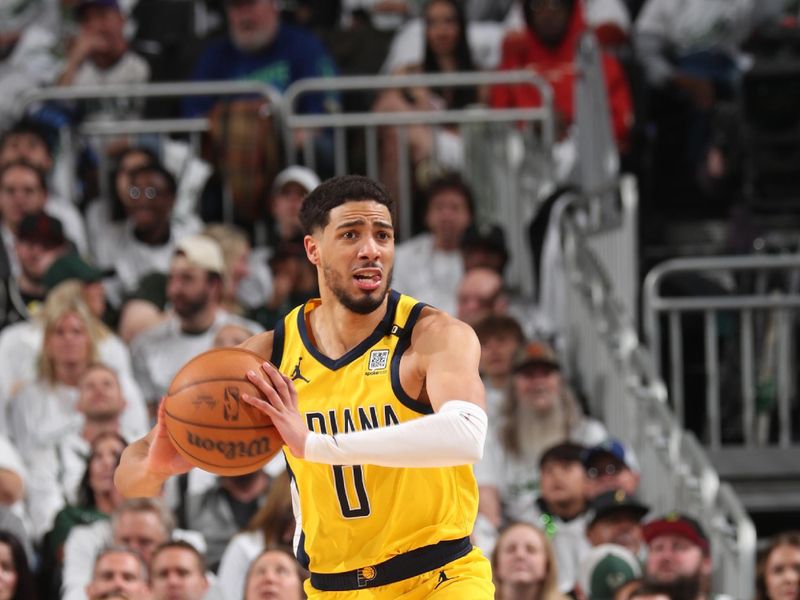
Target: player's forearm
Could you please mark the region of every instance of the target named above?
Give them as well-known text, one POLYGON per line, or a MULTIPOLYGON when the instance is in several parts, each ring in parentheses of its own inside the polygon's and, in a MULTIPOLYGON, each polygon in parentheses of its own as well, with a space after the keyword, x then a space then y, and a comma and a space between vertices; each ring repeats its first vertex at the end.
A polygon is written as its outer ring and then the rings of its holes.
POLYGON ((478 405, 463 401, 452 400, 444 404, 438 413, 393 426, 341 434, 333 436, 312 433, 307 437, 305 445, 305 458, 309 461, 335 465, 368 464, 391 467, 444 467, 476 463, 481 459, 487 430, 487 415, 478 405))
POLYGON ((163 485, 170 475, 155 473, 148 468, 147 458, 149 446, 145 437, 128 446, 122 453, 119 464, 114 475, 114 483, 120 493, 126 498, 147 497, 152 497, 160 495, 163 485))

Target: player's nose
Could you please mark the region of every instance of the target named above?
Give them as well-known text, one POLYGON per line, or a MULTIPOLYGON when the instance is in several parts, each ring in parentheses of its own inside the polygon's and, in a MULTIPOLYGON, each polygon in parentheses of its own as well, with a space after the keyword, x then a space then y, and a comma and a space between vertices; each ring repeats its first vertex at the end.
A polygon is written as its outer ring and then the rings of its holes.
POLYGON ((373 235, 364 236, 364 240, 359 249, 359 259, 375 260, 379 259, 381 255, 381 247, 373 235))

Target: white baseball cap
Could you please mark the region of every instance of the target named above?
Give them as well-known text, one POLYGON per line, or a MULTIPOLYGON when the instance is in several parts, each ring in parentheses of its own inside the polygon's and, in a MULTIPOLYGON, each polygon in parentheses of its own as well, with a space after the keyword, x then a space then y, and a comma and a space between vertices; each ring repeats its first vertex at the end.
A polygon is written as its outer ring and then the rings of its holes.
POLYGON ((200 234, 186 236, 178 242, 176 248, 176 253, 183 253, 190 263, 207 271, 223 275, 225 272, 225 264, 221 248, 215 240, 208 236, 200 234))
POLYGON ((318 175, 312 170, 306 167, 297 165, 293 165, 288 167, 280 172, 276 177, 273 183, 273 192, 276 192, 289 182, 294 182, 300 185, 309 193, 313 191, 320 183, 318 175))

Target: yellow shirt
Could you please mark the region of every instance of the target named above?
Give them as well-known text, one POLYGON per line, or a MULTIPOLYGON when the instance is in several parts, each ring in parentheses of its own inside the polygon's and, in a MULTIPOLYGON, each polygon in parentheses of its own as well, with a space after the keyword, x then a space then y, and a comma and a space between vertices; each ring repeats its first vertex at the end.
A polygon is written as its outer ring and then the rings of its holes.
MULTIPOLYGON (((312 572, 335 573, 378 564, 398 554, 445 540, 462 538, 470 534, 477 514, 478 492, 471 465, 437 468, 392 468, 370 465, 334 466, 297 459, 286 449, 300 534, 298 556, 312 572)), ((401 388, 399 374, 400 358, 410 343, 412 330, 424 304, 390 290, 385 317, 370 336, 340 358, 333 360, 322 354, 311 342, 308 333, 308 314, 319 305, 320 300, 313 300, 293 310, 275 329, 272 360, 284 374, 291 377, 298 392, 299 407, 312 431, 331 434, 398 424, 432 412, 432 408, 409 397, 401 388)))

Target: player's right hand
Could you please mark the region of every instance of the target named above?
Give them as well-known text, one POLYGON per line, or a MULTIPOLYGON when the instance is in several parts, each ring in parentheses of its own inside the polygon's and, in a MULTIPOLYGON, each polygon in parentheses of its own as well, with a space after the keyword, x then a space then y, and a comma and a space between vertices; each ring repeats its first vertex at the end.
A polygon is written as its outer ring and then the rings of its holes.
POLYGON ((149 444, 147 455, 147 464, 150 471, 156 474, 170 476, 185 473, 192 469, 193 465, 177 452, 169 437, 165 422, 165 403, 163 397, 159 405, 156 425, 145 438, 149 444))

